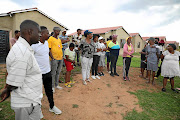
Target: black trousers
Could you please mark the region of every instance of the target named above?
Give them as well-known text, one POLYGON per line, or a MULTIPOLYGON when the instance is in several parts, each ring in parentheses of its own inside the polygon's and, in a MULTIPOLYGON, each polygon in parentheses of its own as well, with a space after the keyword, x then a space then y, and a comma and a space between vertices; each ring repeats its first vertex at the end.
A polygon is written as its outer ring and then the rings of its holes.
POLYGON ((93 59, 92 68, 92 75, 96 75, 95 76, 97 75, 99 60, 100 60, 100 56, 97 55, 93 55, 93 59))
POLYGON ((46 95, 48 99, 51 110, 54 106, 53 94, 52 87, 52 79, 51 72, 47 73, 42 75, 43 79, 43 83, 46 95))
POLYGON ((110 67, 111 73, 115 73, 116 73, 116 66, 118 58, 118 55, 116 55, 110 54, 110 59, 111 63, 110 67), (113 68, 114 68, 114 72, 113 72, 113 68))
POLYGON ((131 58, 129 57, 123 57, 123 77, 128 77, 129 70, 131 62, 131 58))

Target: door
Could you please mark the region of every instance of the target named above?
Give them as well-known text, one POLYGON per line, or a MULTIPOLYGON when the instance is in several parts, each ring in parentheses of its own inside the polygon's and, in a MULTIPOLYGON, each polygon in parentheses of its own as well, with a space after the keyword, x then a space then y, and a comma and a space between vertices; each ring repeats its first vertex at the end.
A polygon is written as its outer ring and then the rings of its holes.
POLYGON ((6 58, 8 54, 10 48, 9 45, 9 32, 7 31, 0 30, 0 64, 5 63, 6 62, 6 58))

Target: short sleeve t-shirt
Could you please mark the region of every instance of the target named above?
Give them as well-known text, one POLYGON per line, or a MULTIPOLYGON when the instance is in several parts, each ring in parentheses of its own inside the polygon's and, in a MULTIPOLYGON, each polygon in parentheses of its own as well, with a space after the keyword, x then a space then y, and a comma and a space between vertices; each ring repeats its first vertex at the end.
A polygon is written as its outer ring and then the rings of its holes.
MULTIPOLYGON (((75 51, 74 50, 72 51, 68 48, 64 50, 66 51, 64 52, 65 56, 67 55, 68 56, 70 60, 75 60, 75 51)), ((66 60, 66 57, 65 58, 66 60)))
MULTIPOLYGON (((107 48, 108 48, 109 43, 113 40, 109 40, 106 42, 107 48)), ((108 49, 106 52, 110 52, 108 49)))
MULTIPOLYGON (((68 38, 68 36, 66 34, 65 36, 61 35, 60 34, 59 39, 63 40, 67 40, 68 38)), ((64 49, 68 48, 68 43, 64 43, 62 44, 63 48, 64 49)))
POLYGON ((111 41, 108 45, 108 46, 110 49, 110 53, 114 55, 118 55, 117 56, 119 55, 120 46, 118 42, 116 40, 116 43, 114 43, 111 41))
MULTIPOLYGON (((128 51, 129 53, 132 52, 132 48, 130 44, 130 46, 128 45, 127 44, 128 48, 128 51)), ((129 55, 127 55, 127 57, 132 57, 129 55)))
POLYGON ((158 58, 157 57, 157 53, 159 56, 160 52, 159 49, 155 47, 153 48, 152 48, 148 45, 145 49, 145 50, 148 54, 147 57, 147 61, 153 64, 157 64, 158 58))
POLYGON ((84 57, 89 58, 93 58, 93 55, 95 51, 95 45, 93 40, 92 39, 90 44, 86 42, 85 38, 84 40, 81 41, 79 47, 81 50, 81 56, 84 57))
MULTIPOLYGON (((146 60, 146 55, 145 54, 141 54, 141 59, 142 61, 146 60)), ((142 52, 145 52, 145 49, 143 49, 142 52)))
POLYGON ((51 52, 54 58, 54 59, 58 60, 62 60, 63 58, 63 54, 62 49, 63 47, 60 39, 58 37, 58 39, 52 36, 48 39, 49 48, 51 48, 51 52))

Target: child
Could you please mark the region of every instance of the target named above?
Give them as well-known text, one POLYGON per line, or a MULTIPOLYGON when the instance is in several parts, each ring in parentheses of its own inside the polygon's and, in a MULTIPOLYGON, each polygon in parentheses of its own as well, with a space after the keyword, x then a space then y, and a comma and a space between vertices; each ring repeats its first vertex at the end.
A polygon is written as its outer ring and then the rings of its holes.
POLYGON ((147 44, 143 47, 145 48, 141 51, 143 52, 140 52, 141 56, 141 73, 140 77, 144 78, 148 78, 147 77, 147 74, 146 77, 144 77, 144 70, 147 69, 147 63, 145 62, 146 60, 146 54, 145 49, 147 44))
POLYGON ((106 51, 106 49, 107 51, 106 46, 103 41, 103 37, 99 37, 100 46, 102 50, 101 51, 99 65, 99 71, 98 69, 99 73, 98 71, 99 75, 100 76, 104 76, 103 69, 104 66, 105 68, 105 63, 106 51))
POLYGON ((73 82, 70 82, 71 70, 75 68, 73 67, 75 64, 75 53, 74 49, 75 45, 72 43, 70 43, 69 48, 65 49, 65 50, 64 54, 65 52, 65 56, 64 60, 67 72, 66 71, 65 80, 65 87, 70 88, 71 88, 71 84, 73 84, 73 82))

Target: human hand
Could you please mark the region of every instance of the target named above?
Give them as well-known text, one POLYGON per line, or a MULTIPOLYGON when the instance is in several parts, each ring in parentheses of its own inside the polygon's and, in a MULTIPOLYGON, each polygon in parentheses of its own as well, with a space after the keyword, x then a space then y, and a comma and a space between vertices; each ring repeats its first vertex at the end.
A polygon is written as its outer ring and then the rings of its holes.
POLYGON ((6 100, 10 95, 10 90, 9 92, 7 88, 3 90, 0 96, 1 100, 0 103, 6 100))

